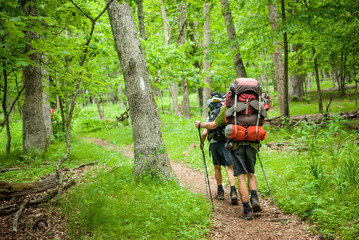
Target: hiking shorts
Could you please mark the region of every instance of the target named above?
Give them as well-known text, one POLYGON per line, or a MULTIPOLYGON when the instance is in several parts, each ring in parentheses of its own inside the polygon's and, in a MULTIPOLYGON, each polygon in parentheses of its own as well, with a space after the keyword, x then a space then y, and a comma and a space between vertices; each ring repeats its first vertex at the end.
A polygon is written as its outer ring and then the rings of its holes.
POLYGON ((226 166, 230 166, 233 164, 232 159, 231 153, 225 149, 225 143, 219 142, 215 142, 217 143, 211 143, 209 148, 211 153, 212 153, 213 165, 220 165, 225 167, 226 166))
POLYGON ((256 155, 257 151, 255 148, 250 145, 242 145, 244 146, 239 146, 238 148, 231 152, 232 157, 233 161, 234 176, 240 175, 242 174, 253 173, 254 175, 255 171, 256 155))

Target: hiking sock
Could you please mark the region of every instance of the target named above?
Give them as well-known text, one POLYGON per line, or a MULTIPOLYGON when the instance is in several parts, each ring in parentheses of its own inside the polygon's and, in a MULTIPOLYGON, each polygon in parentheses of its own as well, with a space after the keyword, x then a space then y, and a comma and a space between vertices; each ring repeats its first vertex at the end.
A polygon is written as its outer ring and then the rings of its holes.
POLYGON ((222 185, 218 185, 218 193, 223 192, 224 192, 223 186, 222 185))
POLYGON ((242 202, 244 210, 244 212, 245 214, 251 212, 252 210, 252 208, 250 206, 249 201, 245 201, 247 202, 242 202))
POLYGON ((251 190, 251 198, 257 199, 258 200, 257 190, 251 190))
POLYGON ((236 187, 235 186, 231 186, 231 192, 236 192, 236 187))

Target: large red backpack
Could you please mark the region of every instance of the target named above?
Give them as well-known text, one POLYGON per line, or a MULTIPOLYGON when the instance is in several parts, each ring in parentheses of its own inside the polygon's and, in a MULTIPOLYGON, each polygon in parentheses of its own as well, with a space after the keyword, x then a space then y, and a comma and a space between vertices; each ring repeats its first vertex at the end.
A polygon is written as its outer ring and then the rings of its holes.
POLYGON ((249 78, 237 78, 231 85, 229 90, 226 95, 226 105, 228 108, 225 114, 226 123, 229 124, 227 132, 230 138, 235 138, 241 141, 257 141, 264 140, 266 135, 264 129, 261 127, 264 123, 264 119, 267 115, 267 111, 270 106, 269 96, 262 93, 262 89, 257 80, 249 78), (248 136, 248 133, 254 133, 253 136, 248 136), (255 131, 248 131, 248 129, 255 129, 255 131), (241 131, 245 131, 242 135, 241 131), (232 124, 238 127, 231 126, 232 124), (258 134, 259 131, 262 134, 258 134))

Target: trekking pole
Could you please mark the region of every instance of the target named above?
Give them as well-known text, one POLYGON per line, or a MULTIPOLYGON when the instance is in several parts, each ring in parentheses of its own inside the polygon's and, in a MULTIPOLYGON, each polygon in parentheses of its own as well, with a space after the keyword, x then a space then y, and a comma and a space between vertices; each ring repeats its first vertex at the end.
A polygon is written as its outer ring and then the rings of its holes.
POLYGON ((201 147, 202 143, 201 133, 200 128, 200 124, 198 128, 198 129, 200 140, 200 147, 202 151, 203 163, 204 173, 205 183, 207 199, 210 196, 211 204, 212 202, 212 208, 214 212, 214 206, 211 191, 209 179, 208 174, 205 158, 205 156, 203 148, 201 147), (209 190, 209 195, 208 197, 208 192, 209 190), (207 188, 208 185, 208 189, 207 188))
POLYGON ((269 190, 271 195, 272 200, 275 207, 276 213, 277 214, 279 214, 277 207, 275 203, 273 195, 267 179, 267 177, 264 170, 260 157, 258 152, 257 150, 257 155, 261 166, 263 171, 264 176, 269 190))

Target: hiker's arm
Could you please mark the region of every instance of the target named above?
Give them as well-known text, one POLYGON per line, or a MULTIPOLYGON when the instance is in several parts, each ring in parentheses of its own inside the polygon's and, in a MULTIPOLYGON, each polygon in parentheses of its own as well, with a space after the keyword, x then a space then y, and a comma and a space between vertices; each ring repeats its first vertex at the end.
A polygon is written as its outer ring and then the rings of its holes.
POLYGON ((214 122, 204 122, 196 121, 195 124, 196 128, 199 128, 199 124, 201 128, 210 129, 214 129, 218 127, 218 125, 214 122))
POLYGON ((201 146, 199 146, 203 149, 206 138, 206 137, 208 133, 207 129, 204 129, 201 136, 201 146))

